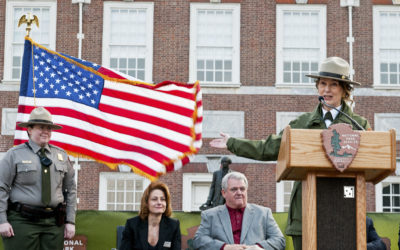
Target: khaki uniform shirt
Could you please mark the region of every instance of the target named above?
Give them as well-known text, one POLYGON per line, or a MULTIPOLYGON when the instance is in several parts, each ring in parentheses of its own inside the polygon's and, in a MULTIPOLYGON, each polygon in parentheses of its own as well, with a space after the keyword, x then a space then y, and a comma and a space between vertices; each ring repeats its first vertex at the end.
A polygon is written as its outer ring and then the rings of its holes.
MULTIPOLYGON (((43 207, 45 206, 42 202, 41 195, 42 191, 41 182, 42 177, 41 172, 42 167, 37 153, 40 149, 40 146, 30 140, 29 143, 31 149, 24 143, 10 149, 0 162, 0 224, 7 222, 7 216, 6 212, 8 207, 8 199, 12 202, 17 202, 33 206, 43 207)), ((51 185, 51 201, 49 206, 53 208, 64 201, 63 190, 67 192, 65 203, 67 204, 66 215, 66 221, 75 223, 76 201, 76 186, 74 177, 75 173, 73 167, 69 161, 67 153, 61 148, 49 144, 45 146, 46 156, 51 159, 53 163, 50 167, 51 185)))
MULTIPOLYGON (((264 161, 273 161, 277 160, 283 131, 278 135, 275 134, 268 136, 266 140, 251 140, 231 138, 227 141, 227 149, 236 155, 253 159, 264 161)), ((287 225, 285 232, 288 235, 302 235, 302 185, 301 181, 295 181, 291 194, 287 225)), ((326 125, 322 118, 322 105, 320 104, 313 110, 315 111, 303 114, 288 124, 295 129, 327 129, 326 125)), ((349 106, 344 102, 342 102, 342 111, 351 117, 361 125, 365 130, 370 129, 370 125, 366 119, 352 112, 349 106)), ((331 124, 344 123, 350 124, 353 126, 353 130, 357 130, 357 127, 345 116, 339 113, 331 124)))

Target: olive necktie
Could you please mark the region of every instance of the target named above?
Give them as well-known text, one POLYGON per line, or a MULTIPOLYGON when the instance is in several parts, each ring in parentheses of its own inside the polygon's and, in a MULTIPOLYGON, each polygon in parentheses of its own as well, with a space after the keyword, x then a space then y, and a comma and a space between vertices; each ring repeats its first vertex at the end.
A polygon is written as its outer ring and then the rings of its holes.
POLYGON ((323 119, 326 120, 330 120, 332 123, 333 119, 331 112, 328 111, 325 115, 323 119))
MULTIPOLYGON (((45 206, 48 206, 51 200, 51 187, 50 174, 50 170, 49 166, 46 166, 42 164, 42 201, 45 206)), ((45 148, 41 148, 40 153, 41 158, 46 157, 45 152, 45 148)))

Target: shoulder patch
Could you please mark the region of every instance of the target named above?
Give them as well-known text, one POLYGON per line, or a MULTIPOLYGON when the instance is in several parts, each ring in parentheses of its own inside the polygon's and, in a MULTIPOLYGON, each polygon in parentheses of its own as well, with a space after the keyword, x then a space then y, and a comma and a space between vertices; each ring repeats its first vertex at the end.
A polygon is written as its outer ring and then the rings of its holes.
POLYGON ((66 153, 65 150, 57 146, 50 144, 49 143, 49 147, 53 149, 55 149, 64 153, 66 153))
POLYGON ((28 147, 25 143, 21 143, 23 144, 20 144, 9 149, 9 151, 14 151, 28 148, 28 147))

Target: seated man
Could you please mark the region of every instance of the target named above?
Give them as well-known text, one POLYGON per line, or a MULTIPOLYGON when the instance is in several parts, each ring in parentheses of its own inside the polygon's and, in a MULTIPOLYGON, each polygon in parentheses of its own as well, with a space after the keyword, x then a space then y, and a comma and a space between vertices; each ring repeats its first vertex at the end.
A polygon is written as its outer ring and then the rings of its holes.
POLYGON ((372 219, 367 216, 366 219, 367 239, 367 250, 386 250, 386 246, 381 239, 377 233, 374 227, 372 219))
POLYGON ((226 201, 225 205, 221 205, 202 212, 201 217, 201 223, 194 237, 193 243, 194 249, 207 250, 217 250, 222 249, 226 250, 233 249, 285 249, 285 239, 272 215, 271 211, 269 208, 247 203, 247 195, 248 183, 246 177, 242 174, 238 172, 231 172, 224 177, 222 181, 222 194, 226 201))

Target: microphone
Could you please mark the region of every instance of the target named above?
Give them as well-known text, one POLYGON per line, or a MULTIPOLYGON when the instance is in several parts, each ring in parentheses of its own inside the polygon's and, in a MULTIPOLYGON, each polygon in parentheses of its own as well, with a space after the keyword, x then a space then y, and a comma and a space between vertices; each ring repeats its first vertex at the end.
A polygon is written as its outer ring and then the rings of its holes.
POLYGON ((331 105, 327 104, 325 101, 323 96, 319 96, 318 99, 321 103, 330 108, 335 110, 344 115, 349 119, 350 119, 353 124, 360 130, 365 131, 365 129, 358 123, 348 115, 340 110, 331 105))

